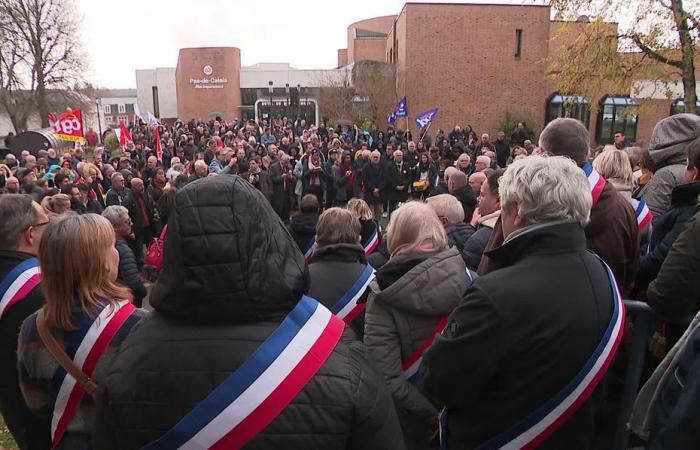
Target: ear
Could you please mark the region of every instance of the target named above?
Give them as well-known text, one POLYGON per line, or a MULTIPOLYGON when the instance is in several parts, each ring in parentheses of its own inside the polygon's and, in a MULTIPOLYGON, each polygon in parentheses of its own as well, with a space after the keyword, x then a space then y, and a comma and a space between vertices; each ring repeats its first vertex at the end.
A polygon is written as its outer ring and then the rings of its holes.
POLYGON ((449 224, 449 222, 447 218, 443 216, 439 217, 439 218, 444 228, 447 228, 449 224))

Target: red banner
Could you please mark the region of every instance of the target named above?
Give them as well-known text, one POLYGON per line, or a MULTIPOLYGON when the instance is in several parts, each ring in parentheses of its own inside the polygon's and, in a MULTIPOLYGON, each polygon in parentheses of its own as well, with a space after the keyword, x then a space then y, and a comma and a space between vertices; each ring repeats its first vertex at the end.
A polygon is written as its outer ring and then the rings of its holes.
POLYGON ((121 122, 120 125, 119 141, 120 147, 125 150, 128 144, 128 143, 133 142, 133 140, 127 128, 123 122, 121 122))
POLYGON ((162 161, 163 152, 162 149, 162 145, 158 126, 155 126, 154 128, 155 148, 158 161, 162 161))
POLYGON ((53 126, 53 130, 60 139, 70 141, 84 142, 84 133, 82 117, 82 111, 78 109, 61 114, 56 122, 53 126))

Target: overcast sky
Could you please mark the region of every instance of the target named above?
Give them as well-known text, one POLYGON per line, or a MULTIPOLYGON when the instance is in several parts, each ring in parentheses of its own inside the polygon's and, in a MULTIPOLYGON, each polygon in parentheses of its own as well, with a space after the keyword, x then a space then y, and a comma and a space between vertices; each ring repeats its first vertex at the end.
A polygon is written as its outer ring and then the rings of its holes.
MULTIPOLYGON (((125 0, 109 3, 112 7, 104 7, 107 2, 91 0, 75 0, 78 15, 82 18, 82 40, 91 66, 87 78, 98 87, 117 88, 135 88, 135 70, 159 67, 175 67, 179 49, 184 47, 233 46, 241 49, 242 65, 248 65, 263 62, 290 62, 294 68, 334 68, 337 63, 337 49, 347 47, 346 29, 349 24, 367 18, 400 13, 405 0, 354 0, 350 1, 326 0, 267 0, 257 1, 197 0, 185 2, 166 0, 125 0)), ((506 3, 513 4, 530 3, 534 0, 501 0, 477 1, 463 3, 506 3)))

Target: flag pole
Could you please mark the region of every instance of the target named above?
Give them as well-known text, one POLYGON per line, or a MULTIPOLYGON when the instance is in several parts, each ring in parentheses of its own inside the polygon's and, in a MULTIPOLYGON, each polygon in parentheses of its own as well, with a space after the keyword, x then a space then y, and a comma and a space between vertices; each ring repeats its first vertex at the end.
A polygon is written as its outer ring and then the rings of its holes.
POLYGON ((420 142, 423 142, 425 135, 427 135, 428 132, 432 124, 432 122, 431 120, 425 130, 426 131, 422 133, 421 137, 420 142))

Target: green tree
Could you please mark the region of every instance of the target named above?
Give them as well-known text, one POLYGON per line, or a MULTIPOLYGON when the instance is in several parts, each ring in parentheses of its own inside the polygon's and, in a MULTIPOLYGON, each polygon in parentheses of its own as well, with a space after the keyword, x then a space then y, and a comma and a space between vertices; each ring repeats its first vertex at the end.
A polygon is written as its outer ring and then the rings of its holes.
POLYGON ((583 15, 594 17, 587 23, 576 22, 562 25, 554 41, 560 50, 549 60, 549 75, 558 80, 562 92, 589 96, 606 86, 620 92, 633 86, 633 81, 643 79, 659 81, 658 86, 668 91, 668 82, 677 77, 682 81, 686 111, 696 113, 697 107, 695 65, 698 53, 700 2, 692 0, 551 0, 550 5, 556 12, 556 18, 571 21, 583 15))

